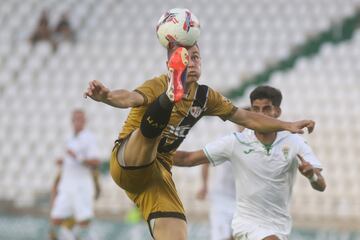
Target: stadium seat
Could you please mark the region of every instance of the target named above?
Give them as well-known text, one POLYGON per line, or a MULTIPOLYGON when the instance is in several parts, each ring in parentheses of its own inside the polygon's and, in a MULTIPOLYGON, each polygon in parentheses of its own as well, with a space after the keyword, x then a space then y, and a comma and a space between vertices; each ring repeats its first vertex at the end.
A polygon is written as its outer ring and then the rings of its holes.
MULTIPOLYGON (((24 1, 2 1, 0 9, 0 112, 7 113, 0 116, 0 139, 1 143, 0 160, 6 173, 0 180, 0 199, 19 199, 19 206, 32 204, 37 191, 50 191, 50 181, 46 181, 54 175, 56 170, 54 159, 61 154, 57 141, 68 133, 64 129, 69 127, 69 111, 76 106, 84 106, 90 117, 89 127, 95 130, 101 144, 101 154, 106 158, 127 114, 125 110, 116 110, 81 98, 88 81, 98 77, 110 87, 133 89, 143 81, 165 71, 165 50, 156 41, 155 26, 161 13, 174 5, 176 1, 165 2, 157 0, 149 4, 146 0, 132 1, 70 1, 24 1), (76 33, 77 43, 62 43, 54 53, 51 44, 42 42, 33 47, 29 44, 28 39, 38 20, 34 15, 39 14, 45 8, 51 9, 50 21, 53 26, 64 11, 68 10, 76 33), (33 152, 40 167, 36 169, 27 164, 27 178, 22 178, 16 186, 9 188, 11 181, 18 176, 25 156, 33 152), (24 141, 28 142, 30 147, 16 148, 24 141), (34 187, 25 192, 25 183, 30 183, 34 187), (40 141, 44 142, 44 148, 37 145, 40 141), (40 173, 32 179, 34 172, 40 173), (139 18, 139 8, 143 14, 139 18)), ((306 183, 299 183, 294 206, 309 204, 309 211, 302 214, 301 207, 293 207, 294 215, 306 218, 333 217, 339 214, 344 218, 357 217, 350 209, 359 209, 358 190, 353 186, 349 192, 342 191, 348 181, 359 182, 355 169, 359 169, 356 153, 360 148, 352 140, 360 138, 360 105, 355 103, 360 97, 359 80, 360 31, 356 31, 352 40, 340 45, 325 44, 319 54, 310 59, 300 59, 292 71, 273 74, 270 83, 284 91, 283 119, 296 119, 306 116, 317 120, 317 132, 308 138, 318 151, 325 170, 329 172, 329 199, 303 201, 313 194, 306 183), (345 163, 343 168, 335 169, 339 158, 345 163), (338 201, 340 194, 344 198, 343 202, 338 201), (310 211, 320 209, 318 214, 310 211), (351 162, 358 167, 352 168, 351 162)), ((198 15, 203 28, 200 43, 203 62, 203 76, 200 82, 224 92, 237 87, 242 80, 264 70, 271 63, 276 62, 289 56, 293 48, 306 42, 309 36, 328 29, 331 25, 353 14, 359 0, 330 0, 326 1, 296 0, 290 1, 278 0, 270 1, 233 0, 224 5, 223 1, 187 0, 183 2, 198 15)), ((182 146, 187 149, 203 147, 209 140, 233 130, 232 124, 224 126, 219 120, 206 119, 199 122, 182 146), (213 131, 208 133, 209 125, 213 131)), ((207 211, 208 205, 193 201, 194 193, 199 183, 198 171, 174 171, 187 209, 191 212, 202 214, 207 211), (191 179, 196 183, 191 187, 183 179, 191 179)), ((116 187, 111 179, 107 177, 103 179, 104 195, 96 205, 99 210, 110 212, 126 212, 132 205, 123 192, 116 187)), ((249 88, 243 98, 234 101, 241 106, 248 105, 249 88)))

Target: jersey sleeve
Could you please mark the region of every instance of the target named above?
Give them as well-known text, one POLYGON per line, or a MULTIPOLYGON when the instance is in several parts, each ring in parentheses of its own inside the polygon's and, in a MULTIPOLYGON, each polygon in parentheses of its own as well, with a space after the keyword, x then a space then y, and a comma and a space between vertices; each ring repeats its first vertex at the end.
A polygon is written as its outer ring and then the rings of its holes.
POLYGON ((160 95, 166 90, 167 86, 167 77, 166 75, 162 75, 146 81, 145 82, 134 90, 134 91, 139 93, 140 94, 144 97, 144 101, 143 106, 147 105, 153 102, 160 95))
POLYGON ((212 142, 207 144, 204 148, 203 150, 208 159, 210 163, 214 166, 218 165, 226 161, 229 161, 233 150, 234 135, 228 135, 212 142))
POLYGON ((207 104, 206 103, 206 108, 205 115, 212 116, 219 116, 223 121, 227 120, 236 110, 238 108, 234 106, 230 100, 222 95, 218 92, 210 88, 209 88, 207 104))
POLYGON ((298 150, 298 154, 303 157, 305 161, 309 162, 314 168, 317 168, 322 169, 322 166, 320 162, 313 152, 311 148, 305 140, 301 137, 297 135, 297 136, 296 140, 299 147, 298 150))

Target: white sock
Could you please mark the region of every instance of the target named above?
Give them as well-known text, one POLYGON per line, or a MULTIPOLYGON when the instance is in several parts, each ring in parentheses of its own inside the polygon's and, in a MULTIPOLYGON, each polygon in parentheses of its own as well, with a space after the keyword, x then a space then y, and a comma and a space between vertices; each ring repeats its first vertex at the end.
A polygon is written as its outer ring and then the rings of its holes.
POLYGON ((76 238, 72 230, 69 229, 65 227, 62 227, 61 230, 61 236, 62 238, 58 240, 76 240, 76 238))
POLYGON ((49 234, 49 238, 52 239, 54 238, 57 239, 59 238, 60 232, 61 227, 58 225, 53 225, 53 223, 50 227, 49 234))
POLYGON ((76 240, 76 239, 73 233, 70 229, 57 225, 52 225, 50 231, 50 235, 51 235, 57 239, 60 240, 76 240))

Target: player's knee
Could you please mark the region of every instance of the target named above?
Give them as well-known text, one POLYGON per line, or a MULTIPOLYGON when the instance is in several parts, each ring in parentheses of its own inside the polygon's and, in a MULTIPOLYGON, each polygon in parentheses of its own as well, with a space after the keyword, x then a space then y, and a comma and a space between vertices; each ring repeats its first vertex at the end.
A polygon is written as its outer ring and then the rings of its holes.
POLYGON ((88 220, 84 220, 77 223, 80 227, 86 227, 90 225, 91 221, 89 218, 88 220))
POLYGON ((54 219, 51 219, 52 224, 57 226, 62 224, 64 220, 62 219, 52 218, 54 219))

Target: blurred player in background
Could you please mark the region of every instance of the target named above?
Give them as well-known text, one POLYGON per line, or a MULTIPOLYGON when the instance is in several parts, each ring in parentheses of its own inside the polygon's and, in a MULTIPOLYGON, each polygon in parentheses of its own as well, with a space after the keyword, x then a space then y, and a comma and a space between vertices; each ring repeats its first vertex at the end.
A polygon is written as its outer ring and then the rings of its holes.
MULTIPOLYGON (((235 203, 236 199, 235 182, 232 170, 232 166, 230 162, 225 162, 212 170, 211 182, 209 179, 209 171, 210 173, 209 164, 204 164, 201 169, 201 187, 197 194, 198 200, 204 200, 208 194, 209 195, 210 207, 209 211, 210 231, 211 240, 229 240, 233 239, 232 236, 231 223, 236 207, 235 203), (209 188, 209 183, 210 181, 211 185, 209 188)), ((240 132, 244 130, 244 128, 240 126, 237 127, 240 132)))
POLYGON ((89 231, 90 223, 94 215, 93 207, 94 203, 95 187, 93 177, 93 172, 100 164, 98 149, 95 137, 89 130, 85 129, 86 121, 85 113, 79 109, 75 109, 72 114, 72 120, 74 135, 67 141, 66 148, 66 155, 58 161, 62 163, 61 175, 57 189, 57 193, 54 199, 51 211, 51 231, 56 238, 61 239, 60 229, 65 220, 69 218, 74 217, 76 224, 73 232, 76 239, 91 239, 89 231))
MULTIPOLYGON (((219 166, 214 169, 214 177, 212 177, 211 182, 213 185, 210 186, 209 196, 210 206, 209 212, 210 228, 210 234, 211 240, 231 240, 232 238, 231 222, 236 208, 235 202, 236 198, 235 193, 235 183, 230 162, 227 162, 219 166)), ((202 186, 197 195, 197 198, 203 201, 208 193, 208 186, 209 164, 204 164, 201 169, 202 179, 202 186)))
MULTIPOLYGON (((209 180, 210 164, 203 164, 201 170, 201 187, 197 194, 197 198, 200 200, 204 200, 209 193, 210 208, 209 212, 210 228, 210 232, 211 240, 229 240, 233 239, 232 236, 231 224, 236 206, 235 205, 236 198, 235 181, 232 170, 232 166, 230 162, 226 162, 212 169, 213 174, 210 181, 209 180), (211 181, 211 186, 209 187, 209 183, 211 181)), ((242 132, 245 128, 237 125, 238 131, 242 132)), ((245 110, 250 111, 250 107, 246 107, 245 110)))
MULTIPOLYGON (((69 236, 68 238, 74 237, 72 231, 76 223, 75 217, 71 216, 63 221, 61 225, 63 227, 61 231, 62 231, 64 236, 69 236)), ((50 202, 51 210, 58 191, 58 187, 61 177, 61 169, 60 170, 56 176, 54 183, 51 190, 50 202)), ((93 180, 95 188, 95 195, 94 197, 96 201, 100 196, 101 190, 101 188, 99 180, 99 170, 97 169, 93 169, 92 172, 93 180)), ((53 228, 51 228, 49 232, 49 234, 50 240, 56 240, 57 238, 53 228)), ((61 168, 62 164, 62 160, 60 159, 57 163, 60 167, 61 168)))
POLYGON ((110 165, 111 174, 115 182, 124 189, 129 197, 139 208, 144 218, 148 222, 151 234, 156 240, 169 239, 187 239, 186 222, 183 206, 178 196, 171 174, 172 158, 175 151, 184 139, 193 125, 203 116, 207 115, 220 117, 224 120, 229 120, 241 125, 263 132, 271 132, 281 130, 288 130, 294 132, 302 132, 301 128, 308 127, 312 129, 314 122, 306 120, 293 123, 284 122, 258 114, 252 113, 236 107, 227 99, 217 92, 205 85, 198 85, 201 72, 201 60, 199 46, 196 44, 188 48, 176 47, 168 48, 168 75, 162 75, 145 82, 144 84, 132 91, 122 89, 111 91, 100 82, 95 80, 90 82, 85 95, 93 99, 118 108, 132 108, 115 145, 110 165))
MULTIPOLYGON (((292 190, 297 170, 308 179, 315 190, 324 191, 326 186, 325 181, 321 174, 322 166, 310 148, 300 136, 286 132, 279 132, 267 133, 245 129, 244 131, 231 134, 206 145, 204 149, 191 152, 178 151, 174 158, 174 165, 185 166, 192 166, 209 162, 215 166, 228 161, 232 163, 236 184, 236 211, 232 222, 233 234, 236 240, 287 240, 291 231, 291 217, 289 212, 292 190)), ((260 113, 277 119, 281 113, 280 106, 283 94, 277 89, 266 86, 259 86, 250 94, 251 106, 251 111, 260 113)))

